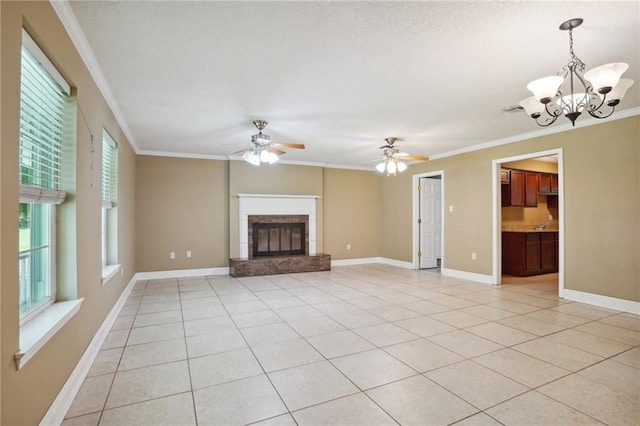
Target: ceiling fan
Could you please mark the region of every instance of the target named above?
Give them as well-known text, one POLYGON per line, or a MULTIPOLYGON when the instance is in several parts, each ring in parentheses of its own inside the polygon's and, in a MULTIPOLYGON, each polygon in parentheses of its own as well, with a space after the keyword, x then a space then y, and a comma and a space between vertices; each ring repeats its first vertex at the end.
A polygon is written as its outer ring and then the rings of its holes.
POLYGON ((242 158, 249 163, 253 165, 259 165, 262 163, 267 163, 272 164, 279 160, 279 156, 285 154, 286 152, 278 148, 302 149, 306 149, 304 144, 281 143, 272 143, 269 135, 261 133, 268 123, 269 122, 262 120, 255 120, 253 123, 260 133, 252 135, 249 148, 233 153, 243 153, 242 158))
POLYGON ((394 144, 398 139, 394 137, 385 138, 386 144, 378 148, 385 150, 383 152, 383 160, 376 166, 376 170, 383 174, 386 171, 387 176, 392 174, 394 175, 398 172, 402 172, 407 169, 407 165, 402 161, 428 161, 429 157, 411 155, 399 151, 399 150, 394 144))

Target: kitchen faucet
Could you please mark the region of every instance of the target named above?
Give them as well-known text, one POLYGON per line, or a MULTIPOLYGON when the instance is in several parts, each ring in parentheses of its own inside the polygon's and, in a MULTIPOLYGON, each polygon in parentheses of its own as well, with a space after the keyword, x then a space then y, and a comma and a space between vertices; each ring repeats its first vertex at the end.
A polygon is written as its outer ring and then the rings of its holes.
POLYGON ((545 223, 538 225, 535 226, 535 228, 537 231, 541 231, 546 229, 546 228, 549 224, 549 222, 545 222, 545 223))

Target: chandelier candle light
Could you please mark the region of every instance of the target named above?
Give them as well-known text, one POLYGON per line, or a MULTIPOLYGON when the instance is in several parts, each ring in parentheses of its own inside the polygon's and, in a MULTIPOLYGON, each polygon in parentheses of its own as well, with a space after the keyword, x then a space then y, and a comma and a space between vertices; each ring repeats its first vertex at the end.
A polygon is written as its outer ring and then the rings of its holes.
POLYGON ((519 104, 536 122, 540 126, 545 127, 554 123, 562 113, 575 125, 575 120, 585 111, 594 118, 603 119, 611 116, 627 91, 635 83, 630 79, 621 79, 622 74, 628 69, 628 63, 612 63, 596 67, 584 73, 585 65, 574 53, 572 30, 584 23, 582 18, 574 18, 563 23, 559 26, 560 30, 569 31, 569 44, 570 62, 555 76, 545 77, 531 82, 527 86, 534 96, 522 100, 519 104))

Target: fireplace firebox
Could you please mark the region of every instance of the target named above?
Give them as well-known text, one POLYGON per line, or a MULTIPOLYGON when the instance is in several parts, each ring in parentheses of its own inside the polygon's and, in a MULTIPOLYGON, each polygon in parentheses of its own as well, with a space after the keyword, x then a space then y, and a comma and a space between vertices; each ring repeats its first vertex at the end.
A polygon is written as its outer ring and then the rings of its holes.
POLYGON ((252 223, 253 257, 274 256, 305 255, 305 223, 252 223))
POLYGON ((302 256, 309 255, 309 220, 308 215, 248 215, 248 259, 288 256, 302 256))

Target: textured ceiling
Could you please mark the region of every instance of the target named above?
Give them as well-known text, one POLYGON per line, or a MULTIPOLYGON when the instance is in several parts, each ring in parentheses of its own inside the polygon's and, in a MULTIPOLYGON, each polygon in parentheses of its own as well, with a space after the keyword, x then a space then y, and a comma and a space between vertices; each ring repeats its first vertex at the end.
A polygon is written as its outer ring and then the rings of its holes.
MULTIPOLYGON (((525 85, 533 79, 557 73, 568 60, 568 33, 557 29, 566 18, 583 17, 585 23, 574 31, 575 53, 590 67, 621 60, 631 65, 625 76, 637 81, 621 104, 618 111, 640 107, 640 2, 166 2, 162 1, 126 2, 68 2, 105 78, 138 151, 220 156, 228 155, 247 146, 255 130, 251 123, 255 118, 270 121, 265 131, 274 142, 305 143, 305 151, 290 150, 282 159, 360 167, 378 157, 385 137, 398 137, 400 150, 415 155, 435 156, 540 129, 524 112, 505 112, 501 109, 531 95, 525 85)), ((579 122, 596 120, 584 115, 579 122)), ((567 121, 562 117, 554 126, 567 121)))

